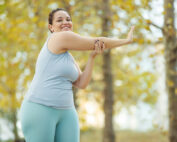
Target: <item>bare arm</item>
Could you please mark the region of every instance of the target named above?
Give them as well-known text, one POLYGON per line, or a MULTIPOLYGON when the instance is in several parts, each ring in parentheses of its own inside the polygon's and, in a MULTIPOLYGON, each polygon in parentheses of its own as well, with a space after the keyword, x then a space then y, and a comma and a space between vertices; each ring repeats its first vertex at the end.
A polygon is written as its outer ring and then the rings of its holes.
POLYGON ((117 39, 102 37, 97 38, 105 43, 106 50, 107 49, 109 49, 119 47, 124 45, 132 43, 127 39, 117 39))
POLYGON ((132 26, 130 31, 129 31, 128 35, 126 39, 117 39, 102 37, 97 38, 105 43, 105 47, 108 48, 114 48, 119 47, 123 45, 129 44, 133 42, 133 36, 134 26, 132 26))
POLYGON ((79 78, 72 84, 77 88, 84 89, 85 89, 88 84, 90 81, 93 67, 94 61, 94 57, 90 56, 86 66, 84 70, 84 72, 80 72, 79 78))
POLYGON ((104 37, 90 37, 80 36, 80 35, 70 31, 67 31, 54 33, 53 40, 53 44, 56 45, 52 47, 55 47, 56 51, 63 50, 92 50, 94 49, 94 45, 95 41, 99 39, 105 43, 105 47, 108 48, 114 48, 127 44, 131 43, 133 40, 133 32, 134 28, 131 28, 130 33, 129 31, 128 38, 126 39, 116 39, 104 37))
POLYGON ((94 48, 95 41, 99 39, 98 38, 81 36, 78 34, 71 31, 65 31, 61 32, 53 33, 51 40, 52 46, 50 46, 56 49, 56 51, 63 50, 93 50, 94 48))
POLYGON ((73 83, 73 87, 74 86, 77 88, 83 89, 86 88, 86 87, 89 83, 91 79, 92 71, 93 69, 94 59, 98 53, 99 54, 102 53, 105 47, 104 44, 102 49, 101 47, 101 42, 99 42, 95 48, 96 48, 95 51, 92 52, 90 56, 86 66, 83 73, 81 72, 79 66, 75 63, 79 71, 79 78, 73 83))

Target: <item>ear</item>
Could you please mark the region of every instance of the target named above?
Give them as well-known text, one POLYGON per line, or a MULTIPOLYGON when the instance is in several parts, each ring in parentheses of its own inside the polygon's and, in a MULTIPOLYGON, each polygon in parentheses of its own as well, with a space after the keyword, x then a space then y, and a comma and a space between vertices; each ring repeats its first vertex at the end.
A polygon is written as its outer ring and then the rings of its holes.
POLYGON ((50 24, 48 24, 48 28, 52 33, 53 29, 52 31, 52 25, 50 24))

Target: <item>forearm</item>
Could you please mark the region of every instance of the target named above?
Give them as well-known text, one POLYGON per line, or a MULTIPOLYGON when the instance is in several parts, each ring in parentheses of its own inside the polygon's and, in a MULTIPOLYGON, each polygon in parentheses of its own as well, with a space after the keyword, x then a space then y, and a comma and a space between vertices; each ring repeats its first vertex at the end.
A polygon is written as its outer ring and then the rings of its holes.
POLYGON ((123 45, 124 45, 132 43, 127 39, 116 39, 104 37, 99 37, 98 39, 104 42, 105 46, 107 49, 119 47, 123 45))
POLYGON ((105 45, 106 48, 114 48, 127 44, 131 43, 131 40, 127 38, 128 39, 118 39, 103 37, 90 37, 82 36, 73 32, 67 31, 63 31, 65 32, 59 32, 54 34, 53 41, 55 44, 53 45, 56 45, 56 51, 63 49, 70 50, 94 50, 94 45, 97 39, 98 40, 103 41, 105 45))
POLYGON ((90 56, 87 63, 85 68, 80 77, 80 78, 77 83, 76 86, 78 86, 78 87, 83 89, 86 88, 86 87, 89 83, 91 78, 94 61, 95 56, 94 58, 94 56, 90 56))

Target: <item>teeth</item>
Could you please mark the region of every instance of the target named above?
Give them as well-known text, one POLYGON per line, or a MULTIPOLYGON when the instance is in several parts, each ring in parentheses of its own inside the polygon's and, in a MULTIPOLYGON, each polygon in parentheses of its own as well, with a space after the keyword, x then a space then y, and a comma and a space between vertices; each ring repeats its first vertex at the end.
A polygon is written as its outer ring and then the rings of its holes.
POLYGON ((71 29, 67 27, 65 27, 61 29, 65 30, 69 30, 71 29))

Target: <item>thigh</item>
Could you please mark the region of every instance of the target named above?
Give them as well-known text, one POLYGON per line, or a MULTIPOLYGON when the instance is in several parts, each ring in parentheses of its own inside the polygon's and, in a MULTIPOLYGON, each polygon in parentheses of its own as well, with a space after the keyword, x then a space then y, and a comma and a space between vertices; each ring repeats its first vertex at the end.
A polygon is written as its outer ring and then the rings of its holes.
POLYGON ((80 136, 79 121, 77 111, 74 109, 69 109, 71 110, 66 110, 62 112, 62 116, 60 120, 57 125, 56 129, 55 138, 55 142, 79 142, 80 140, 80 136))
POLYGON ((20 118, 22 129, 26 142, 54 142, 55 131, 56 125, 53 113, 48 107, 38 104, 30 102, 24 101, 21 106, 20 111, 20 118))

